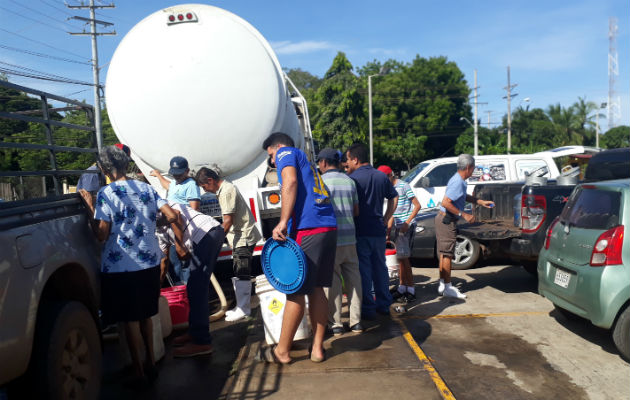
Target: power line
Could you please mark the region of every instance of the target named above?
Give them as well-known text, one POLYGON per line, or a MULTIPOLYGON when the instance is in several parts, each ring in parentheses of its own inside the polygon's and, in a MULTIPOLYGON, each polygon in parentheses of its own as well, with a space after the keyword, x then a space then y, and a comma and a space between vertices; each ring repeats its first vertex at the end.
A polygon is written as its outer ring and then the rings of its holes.
POLYGON ((53 29, 59 30, 63 32, 67 32, 64 29, 60 28, 30 17, 25 16, 17 12, 11 10, 4 7, 0 6, 0 9, 2 9, 6 11, 21 17, 35 22, 53 29))
POLYGON ((2 31, 19 37, 26 40, 45 46, 53 49, 59 51, 84 59, 86 59, 84 57, 75 53, 52 46, 43 42, 32 39, 17 33, 6 30, 7 29, 0 28, 0 31, 2 31))
POLYGON ((40 57, 45 58, 74 63, 86 65, 91 65, 91 63, 83 61, 74 60, 66 58, 53 56, 48 54, 40 53, 28 50, 16 48, 0 44, 0 48, 3 48, 9 50, 23 53, 40 57))
POLYGON ((0 61, 0 64, 6 65, 13 68, 17 68, 18 70, 0 67, 0 71, 9 74, 16 75, 38 79, 74 84, 92 86, 94 85, 91 83, 80 81, 65 77, 36 70, 29 68, 0 61))
POLYGON ((69 13, 63 9, 57 7, 49 3, 48 1, 44 0, 38 0, 41 2, 46 5, 59 11, 69 16, 71 16, 73 15, 69 13))
POLYGON ((58 23, 60 22, 72 28, 76 28, 74 26, 64 21, 60 21, 46 14, 22 4, 14 0, 8 0, 15 4, 32 12, 36 13, 45 17, 58 23))

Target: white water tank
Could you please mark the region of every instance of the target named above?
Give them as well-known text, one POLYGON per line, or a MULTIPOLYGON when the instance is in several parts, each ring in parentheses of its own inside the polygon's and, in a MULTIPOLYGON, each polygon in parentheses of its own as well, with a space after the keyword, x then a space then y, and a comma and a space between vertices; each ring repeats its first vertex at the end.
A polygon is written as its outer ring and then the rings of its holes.
POLYGON ((191 170, 203 166, 218 166, 224 175, 235 179, 245 176, 264 164, 266 155, 261 146, 265 138, 273 132, 282 131, 291 135, 299 148, 303 140, 293 105, 286 87, 283 72, 271 47, 258 31, 246 21, 229 12, 209 5, 187 4, 163 9, 150 15, 136 25, 123 39, 116 50, 109 66, 106 83, 106 96, 109 118, 120 141, 131 148, 133 157, 147 176, 150 167, 167 172, 170 158, 177 155, 187 157, 191 170))

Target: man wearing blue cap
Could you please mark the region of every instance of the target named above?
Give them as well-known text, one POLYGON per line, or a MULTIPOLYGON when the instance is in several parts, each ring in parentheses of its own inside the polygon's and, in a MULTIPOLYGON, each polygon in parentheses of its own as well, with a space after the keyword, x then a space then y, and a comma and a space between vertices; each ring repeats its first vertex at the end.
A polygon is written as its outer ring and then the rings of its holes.
POLYGON ((150 175, 158 178, 162 187, 168 191, 167 198, 168 201, 188 205, 195 210, 199 210, 201 197, 199 188, 194 179, 189 176, 190 172, 186 158, 179 156, 175 156, 170 161, 170 168, 168 172, 174 179, 172 182, 163 177, 159 171, 155 170, 150 171, 150 175))
MULTIPOLYGON (((162 176, 158 170, 151 170, 150 175, 158 178, 163 188, 167 190, 167 200, 170 202, 189 206, 196 211, 200 211, 201 197, 200 190, 194 179, 189 176, 189 169, 187 159, 181 156, 175 156, 169 162, 170 167, 168 172, 175 180, 170 181, 162 176)), ((173 272, 176 280, 186 283, 189 275, 188 270, 184 270, 174 251, 167 254, 171 264, 171 272, 173 272)))

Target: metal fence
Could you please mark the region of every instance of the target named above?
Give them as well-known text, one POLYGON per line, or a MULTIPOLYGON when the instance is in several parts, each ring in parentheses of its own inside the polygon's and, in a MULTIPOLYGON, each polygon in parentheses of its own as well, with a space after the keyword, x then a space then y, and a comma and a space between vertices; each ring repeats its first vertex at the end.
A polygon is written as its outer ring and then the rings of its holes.
POLYGON ((94 127, 94 111, 91 105, 64 97, 40 91, 0 80, 0 87, 16 90, 31 96, 40 98, 41 108, 37 110, 13 111, 14 112, 0 111, 0 118, 29 122, 43 125, 47 144, 6 142, 3 138, 0 142, 0 148, 34 150, 44 150, 49 153, 50 165, 50 170, 14 171, 0 171, 0 177, 45 177, 50 176, 53 182, 55 194, 58 195, 62 194, 62 185, 59 178, 63 176, 79 175, 91 172, 97 173, 97 171, 75 170, 62 170, 58 168, 56 152, 98 153, 97 147, 86 148, 61 146, 55 144, 53 132, 54 127, 63 127, 90 132, 94 137, 93 143, 99 143, 96 137, 96 131, 94 127), (71 110, 82 110, 86 112, 88 125, 80 125, 67 123, 51 119, 52 113, 57 112, 69 111, 71 110), (48 105, 49 99, 65 103, 66 107, 53 108, 48 105), (40 113, 42 117, 34 115, 40 113))

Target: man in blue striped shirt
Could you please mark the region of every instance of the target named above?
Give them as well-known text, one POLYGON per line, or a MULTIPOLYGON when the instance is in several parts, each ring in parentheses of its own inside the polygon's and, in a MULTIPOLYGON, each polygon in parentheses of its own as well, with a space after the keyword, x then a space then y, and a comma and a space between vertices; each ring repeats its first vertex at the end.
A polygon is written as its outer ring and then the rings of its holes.
POLYGON ((385 173, 397 192, 398 196, 397 206, 392 216, 388 222, 388 235, 389 239, 395 242, 397 258, 400 264, 399 285, 393 295, 394 299, 405 302, 412 302, 416 300, 412 269, 409 261, 411 244, 415 227, 414 220, 420 209, 420 204, 408 183, 395 177, 392 170, 389 166, 383 165, 378 168, 381 172, 385 173))
POLYGON ((332 284, 330 288, 324 288, 328 299, 329 317, 329 323, 335 336, 343 334, 344 328, 341 319, 342 297, 342 275, 349 302, 349 327, 354 332, 362 332, 361 315, 362 288, 356 246, 356 241, 354 219, 359 213, 359 204, 356 186, 353 180, 339 170, 341 155, 339 151, 329 148, 325 148, 318 154, 318 166, 322 174, 322 178, 330 196, 337 220, 337 247, 332 284))

